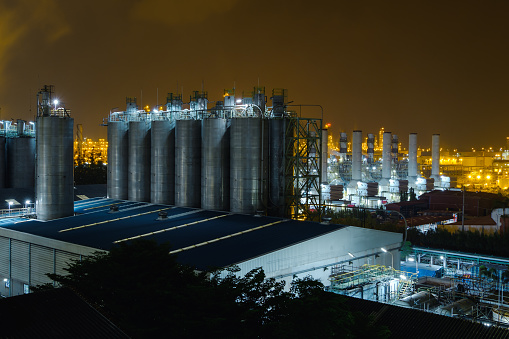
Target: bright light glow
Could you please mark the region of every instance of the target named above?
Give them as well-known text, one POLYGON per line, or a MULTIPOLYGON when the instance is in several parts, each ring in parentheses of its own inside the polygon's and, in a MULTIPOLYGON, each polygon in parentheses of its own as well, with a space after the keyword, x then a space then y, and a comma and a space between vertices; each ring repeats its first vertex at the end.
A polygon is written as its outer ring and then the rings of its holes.
POLYGON ((33 125, 34 125, 34 122, 30 121, 29 123, 33 125))
POLYGON ((26 200, 26 202, 25 202, 27 205, 30 204, 30 200, 26 200))
POLYGON ((348 255, 352 257, 353 259, 355 257, 352 253, 348 252, 348 255))
POLYGON ((8 202, 9 206, 10 206, 14 203, 11 201, 8 202))
POLYGON ((385 253, 387 253, 387 250, 386 249, 382 247, 381 250, 385 253))
POLYGON ((3 280, 4 282, 8 282, 6 281, 9 279, 5 278, 3 280))
POLYGON ((408 260, 409 261, 413 262, 414 261, 416 260, 412 257, 409 257, 408 260))
POLYGON ((440 256, 440 259, 444 259, 444 257, 442 256, 440 256))
POLYGON ((400 275, 400 278, 404 280, 406 280, 406 276, 404 275, 400 275))
POLYGON ((53 102, 55 106, 58 105, 59 102, 56 98, 53 102))
POLYGON ((242 103, 242 99, 237 99, 236 102, 237 103, 239 104, 242 103))

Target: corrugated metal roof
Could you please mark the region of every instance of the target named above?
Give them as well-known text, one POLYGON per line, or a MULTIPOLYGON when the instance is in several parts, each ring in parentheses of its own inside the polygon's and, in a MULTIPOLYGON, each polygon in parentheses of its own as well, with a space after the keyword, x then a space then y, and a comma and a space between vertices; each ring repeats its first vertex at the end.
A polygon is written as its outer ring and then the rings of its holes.
POLYGON ((5 338, 110 338, 129 338, 128 336, 73 292, 68 289, 56 289, 47 291, 0 299, 0 316, 2 320, 0 328, 0 337, 5 338))
POLYGON ((460 338, 465 339, 470 338, 474 339, 491 338, 509 338, 509 330, 504 328, 493 326, 488 326, 475 322, 458 318, 449 317, 423 311, 386 304, 355 298, 345 297, 351 310, 374 316, 375 324, 387 326, 391 332, 391 338, 460 338))
POLYGON ((345 226, 323 224, 270 217, 258 217, 251 215, 234 214, 227 212, 206 210, 99 198, 75 202, 76 216, 44 222, 34 220, 8 225, 2 223, 3 227, 44 237, 100 249, 108 250, 116 243, 137 238, 153 239, 160 243, 169 242, 174 250, 187 249, 178 253, 179 261, 188 263, 202 269, 212 266, 220 267, 246 260, 253 257, 273 251, 340 229, 345 226), (157 220, 159 211, 167 212, 167 220, 157 220), (110 207, 114 205, 118 206, 118 212, 111 212, 110 207))

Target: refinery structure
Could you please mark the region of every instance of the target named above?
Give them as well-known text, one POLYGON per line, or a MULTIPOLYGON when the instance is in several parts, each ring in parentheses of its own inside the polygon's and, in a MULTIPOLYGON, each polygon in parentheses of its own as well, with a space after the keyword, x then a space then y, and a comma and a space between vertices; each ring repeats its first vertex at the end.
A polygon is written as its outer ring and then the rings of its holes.
POLYGON ((250 214, 260 213, 273 216, 300 217, 313 210, 317 210, 321 204, 321 183, 326 174, 322 161, 327 139, 322 137, 322 119, 300 117, 287 109, 287 90, 274 89, 271 96, 272 106, 266 106, 266 96, 264 87, 255 87, 252 93, 237 99, 234 90, 225 90, 223 101, 217 101, 209 110, 207 92, 194 91, 189 103, 184 105, 182 95, 168 94, 166 105, 149 112, 138 109, 136 98, 127 98, 127 109, 121 112, 111 112, 108 118, 108 198, 121 199, 250 214))
POLYGON ((409 148, 406 154, 400 153, 400 142, 397 135, 382 130, 378 139, 378 146, 374 134, 368 133, 364 139, 362 131, 357 130, 352 133, 351 143, 346 132, 340 133, 339 150, 330 152, 331 156, 328 160, 328 169, 327 173, 329 186, 325 188, 325 192, 330 192, 330 196, 325 193, 325 200, 329 200, 333 204, 378 208, 388 203, 399 202, 402 196, 413 194, 417 197, 426 192, 433 190, 446 190, 451 188, 451 179, 440 172, 440 134, 432 134, 431 174, 428 178, 424 177, 419 168, 418 160, 417 133, 410 133, 408 138, 409 148), (374 151, 377 145, 378 154, 374 151), (363 139, 366 141, 363 148, 363 139))
POLYGON ((486 257, 464 253, 414 248, 412 254, 403 254, 401 248, 407 237, 402 234, 363 227, 333 224, 320 212, 322 223, 303 221, 314 213, 341 207, 381 208, 385 204, 403 200, 411 194, 418 196, 431 190, 454 190, 455 180, 440 171, 440 135, 432 135, 431 162, 418 163, 417 133, 410 133, 408 153, 401 152, 398 135, 383 131, 377 137, 354 130, 350 138, 341 132, 338 150, 328 147, 329 136, 321 118, 304 118, 290 109, 296 106, 320 106, 316 105, 290 105, 285 89, 273 89, 268 101, 264 87, 255 87, 252 92, 237 97, 234 90, 225 90, 223 100, 209 103, 207 92, 195 90, 186 104, 181 95, 169 93, 165 104, 152 110, 138 109, 136 98, 126 98, 126 111, 112 111, 102 124, 107 126, 108 140, 96 144, 83 142, 82 129, 78 126, 73 160, 73 121, 68 110, 53 101, 54 86, 45 86, 37 95, 37 122, 7 121, 0 124, 0 160, 0 184, 7 188, 35 187, 36 218, 4 220, 0 233, 0 295, 7 296, 29 293, 29 286, 51 282, 45 273, 64 274, 68 263, 98 251, 107 251, 117 244, 143 238, 170 243, 179 260, 200 270, 237 264, 241 275, 261 266, 269 278, 290 282, 296 277, 320 278, 330 291, 344 295, 506 326, 509 322, 509 301, 503 296, 509 285, 503 278, 509 264, 505 258, 486 257), (107 195, 74 202, 73 167, 91 158, 102 163, 107 152, 107 195), (494 271, 488 276, 481 267, 494 271))
POLYGON ((384 132, 382 157, 374 157, 374 134, 367 134, 367 150, 363 156, 361 131, 353 131, 351 153, 347 151, 347 133, 341 133, 339 153, 329 155, 327 129, 322 128, 322 119, 301 118, 288 108, 286 90, 276 89, 271 93, 272 106, 267 106, 264 87, 257 87, 248 95, 236 98, 233 90, 225 90, 224 99, 210 108, 206 91, 195 91, 185 106, 181 95, 169 94, 165 105, 150 111, 138 109, 136 98, 128 98, 126 111, 111 112, 108 118, 108 196, 112 198, 218 210, 227 210, 238 213, 264 213, 274 216, 299 217, 314 210, 320 210, 323 205, 350 205, 378 208, 387 203, 400 201, 401 195, 413 191, 417 196, 433 189, 450 189, 450 179, 440 174, 439 165, 440 157, 439 134, 433 134, 432 169, 430 178, 421 177, 417 161, 417 133, 410 134, 408 156, 403 158, 398 151, 398 136, 384 132))

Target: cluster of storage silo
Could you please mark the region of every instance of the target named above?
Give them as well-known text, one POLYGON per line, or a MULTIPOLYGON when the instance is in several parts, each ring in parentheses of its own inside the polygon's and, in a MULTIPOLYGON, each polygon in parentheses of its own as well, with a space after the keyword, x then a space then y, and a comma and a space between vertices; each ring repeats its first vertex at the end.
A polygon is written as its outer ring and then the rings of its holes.
POLYGON ((0 121, 0 188, 33 188, 35 180, 35 149, 36 145, 35 138, 35 125, 32 121, 28 123, 23 120, 17 120, 16 122, 10 121, 0 121))
POLYGON ((285 125, 284 96, 272 95, 273 109, 265 109, 265 92, 256 87, 253 96, 242 99, 242 103, 236 103, 232 94, 225 92, 224 101, 217 102, 214 108, 208 110, 206 92, 193 92, 188 108, 184 108, 181 95, 169 94, 165 109, 148 112, 136 109, 136 98, 128 98, 126 111, 110 113, 108 121, 108 179, 107 189, 109 198, 226 211, 249 214, 264 211, 273 215, 282 215, 284 203, 284 147, 285 125))

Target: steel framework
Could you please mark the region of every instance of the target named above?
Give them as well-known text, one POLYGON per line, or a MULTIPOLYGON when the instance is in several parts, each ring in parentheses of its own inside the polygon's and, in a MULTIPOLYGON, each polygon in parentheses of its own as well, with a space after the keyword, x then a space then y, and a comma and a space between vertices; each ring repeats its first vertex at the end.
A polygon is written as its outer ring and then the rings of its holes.
POLYGON ((318 212, 321 216, 321 168, 322 120, 320 119, 305 118, 290 116, 286 127, 285 148, 285 211, 286 217, 297 219, 306 219, 314 212, 318 212))

